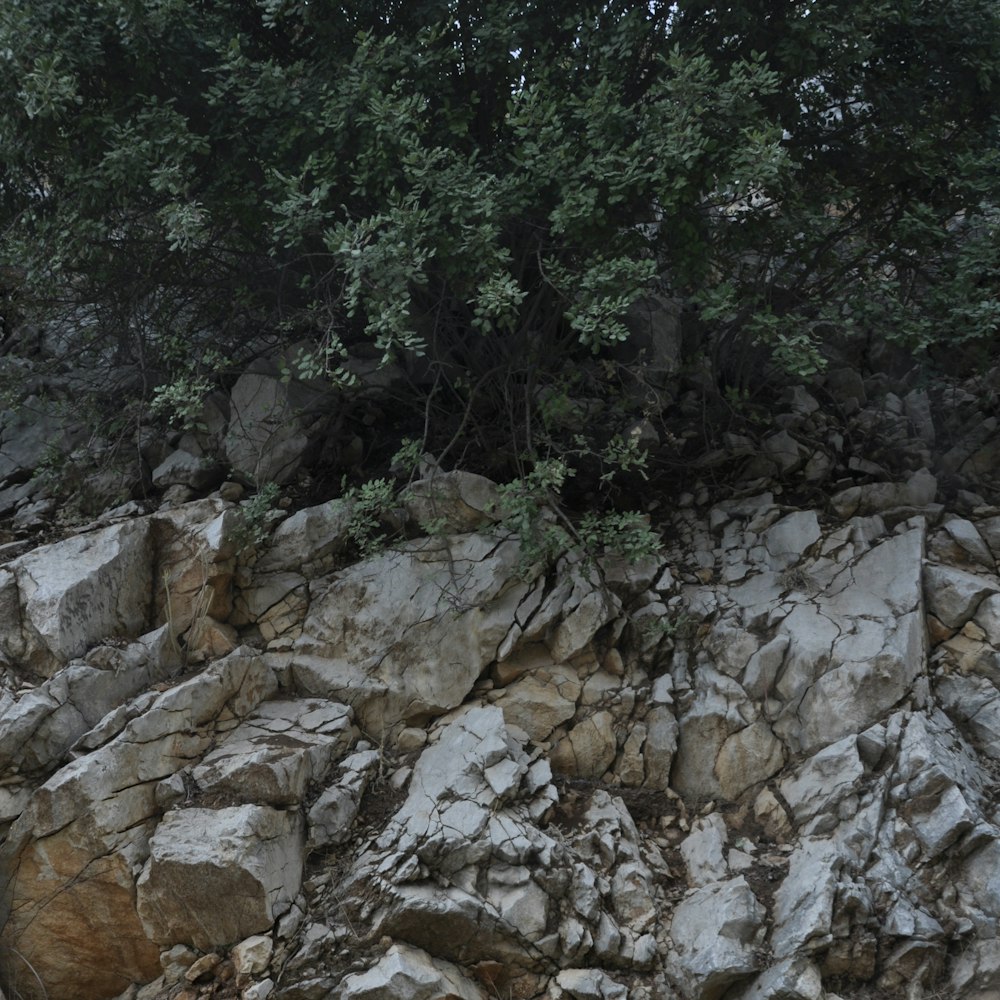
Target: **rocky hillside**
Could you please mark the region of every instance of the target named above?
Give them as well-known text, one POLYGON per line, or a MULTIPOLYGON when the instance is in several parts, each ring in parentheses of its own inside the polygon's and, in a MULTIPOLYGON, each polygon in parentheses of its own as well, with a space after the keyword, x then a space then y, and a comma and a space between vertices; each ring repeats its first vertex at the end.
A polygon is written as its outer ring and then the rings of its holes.
POLYGON ((759 440, 733 435, 700 468, 733 472, 726 493, 702 485, 657 509, 666 545, 657 558, 588 560, 572 550, 543 565, 495 515, 495 485, 469 473, 432 471, 393 514, 407 531, 358 560, 358 501, 333 500, 294 511, 263 506, 221 475, 249 447, 262 478, 290 482, 318 432, 305 407, 275 415, 279 381, 248 375, 215 420, 216 454, 192 436, 145 448, 160 495, 60 530, 41 469, 46 439, 74 428, 20 417, 5 428, 0 501, 14 521, 0 556, 0 926, 0 967, 6 1000, 329 1000, 414 1000, 514 998, 748 1000, 951 997, 984 1000, 1000 995, 1000 691, 1000 508, 996 491, 996 423, 976 386, 904 393, 842 373, 824 384, 833 408, 799 387, 759 440))

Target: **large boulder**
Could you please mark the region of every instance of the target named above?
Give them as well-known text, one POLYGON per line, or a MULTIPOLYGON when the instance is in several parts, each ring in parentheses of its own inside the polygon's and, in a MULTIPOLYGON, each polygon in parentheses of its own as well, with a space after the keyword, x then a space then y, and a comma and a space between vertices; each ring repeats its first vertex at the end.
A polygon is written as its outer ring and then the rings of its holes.
POLYGON ((764 936, 764 911, 743 876, 728 881, 711 883, 690 893, 677 907, 673 914, 670 937, 681 987, 685 994, 697 1000, 717 1000, 729 987, 757 971, 760 963, 757 950, 764 936))
POLYGON ((219 499, 206 499, 157 513, 152 519, 157 558, 154 586, 154 613, 158 623, 168 623, 175 637, 180 637, 200 618, 207 616, 220 622, 226 621, 232 612, 232 585, 236 556, 233 534, 239 522, 238 509, 232 504, 219 499))
POLYGON ((137 912, 135 878, 149 854, 149 841, 161 810, 158 800, 159 784, 214 745, 227 721, 243 718, 277 687, 271 669, 249 650, 239 650, 201 674, 157 696, 133 719, 111 717, 105 743, 67 764, 35 792, 0 848, 0 945, 10 953, 16 950, 35 971, 39 980, 19 978, 18 987, 22 1000, 100 1000, 117 995, 131 983, 148 981, 159 973, 159 947, 150 940, 137 912))
POLYGON ((304 864, 304 824, 299 812, 246 804, 218 809, 196 808, 173 810, 162 819, 149 843, 150 857, 137 882, 137 910, 147 936, 162 949, 183 943, 207 952, 269 929, 280 914, 287 910, 298 892, 304 864))
POLYGON ((386 954, 366 973, 348 976, 340 985, 338 993, 342 1000, 435 1000, 445 995, 460 1000, 484 1000, 484 993, 461 973, 457 966, 433 957, 420 949, 398 943, 392 945, 386 954))
POLYGON ((517 542, 472 534, 412 542, 339 572, 312 600, 301 637, 295 644, 291 668, 295 685, 305 692, 352 704, 366 729, 378 735, 402 720, 420 719, 459 706, 487 664, 497 659, 502 643, 516 627, 521 608, 541 592, 541 583, 526 582, 518 576, 520 548, 517 542))
POLYGON ((153 550, 149 519, 140 518, 75 536, 35 549, 10 563, 0 574, 0 606, 7 617, 2 644, 9 657, 38 675, 49 676, 74 657, 82 656, 90 647, 109 637, 130 637, 143 634, 149 621, 153 582, 153 550))
POLYGON ((322 405, 329 395, 296 380, 286 381, 280 375, 263 372, 249 372, 241 375, 230 392, 230 420, 223 443, 224 454, 233 471, 256 484, 271 482, 282 484, 292 481, 307 453, 327 423, 322 405))

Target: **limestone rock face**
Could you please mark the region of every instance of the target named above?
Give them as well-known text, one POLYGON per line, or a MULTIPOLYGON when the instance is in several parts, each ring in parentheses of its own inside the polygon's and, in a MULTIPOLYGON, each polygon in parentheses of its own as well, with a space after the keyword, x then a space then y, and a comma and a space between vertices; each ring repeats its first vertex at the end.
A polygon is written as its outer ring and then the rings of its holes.
POLYGON ((223 443, 223 450, 228 463, 234 470, 254 483, 275 482, 281 484, 289 482, 300 467, 306 453, 323 427, 322 417, 317 413, 317 405, 324 395, 301 383, 283 381, 279 375, 262 372, 248 372, 239 377, 230 394, 230 418, 223 443))
MULTIPOLYGON (((262 1000, 519 997, 523 1000, 833 1000, 850 995, 991 997, 1000 987, 1000 824, 996 807, 1000 733, 1000 508, 968 489, 939 504, 933 470, 890 483, 889 459, 844 459, 807 445, 824 407, 800 386, 759 443, 744 434, 727 441, 753 468, 813 476, 843 465, 854 477, 826 509, 796 508, 780 487, 716 502, 700 489, 670 511, 663 554, 639 561, 569 551, 547 566, 526 567, 520 540, 489 521, 493 483, 437 472, 413 490, 405 531, 431 519, 435 531, 349 565, 352 505, 333 501, 283 516, 266 544, 238 545, 239 488, 188 502, 189 488, 175 484, 156 513, 129 506, 50 546, 18 540, 0 570, 0 986, 12 1000, 193 1000, 210 995, 262 1000)), ((937 470, 930 444, 956 435, 915 389, 900 397, 840 375, 829 382, 866 432, 917 449, 906 467, 937 470)), ((994 447, 994 430, 950 460, 949 488, 994 447)), ((308 407, 297 410, 284 441, 314 432, 308 407)), ((298 460, 244 435, 266 460, 291 469, 298 460)), ((237 440, 239 405, 214 430, 237 440)))
POLYGON ((421 525, 429 525, 455 533, 475 530, 496 520, 499 494, 495 483, 484 477, 461 471, 452 471, 416 481, 407 488, 404 503, 408 514, 421 525))
POLYGON ((348 976, 341 985, 341 996, 346 1000, 434 1000, 445 995, 461 1000, 482 1000, 484 993, 465 977, 458 968, 451 963, 435 959, 419 949, 403 944, 394 944, 382 959, 363 974, 348 976))
POLYGON ((152 521, 158 556, 154 584, 154 607, 158 623, 168 623, 176 637, 183 636, 198 619, 207 616, 219 622, 226 622, 232 611, 232 583, 235 566, 235 547, 231 538, 238 516, 235 506, 222 500, 206 499, 156 513, 152 521))
POLYGON ((270 928, 278 915, 287 910, 298 891, 303 869, 304 826, 300 814, 263 806, 245 805, 218 809, 181 809, 166 813, 149 842, 150 856, 137 882, 137 911, 148 938, 162 948, 185 943, 206 952, 270 928))
POLYGON ((751 975, 759 967, 755 949, 763 936, 763 910, 744 879, 740 877, 729 881, 713 883, 695 891, 681 902, 674 913, 671 928, 671 939, 683 977, 682 983, 687 995, 707 1000, 718 998, 734 983, 751 975))
POLYGON ((287 808, 304 802, 309 783, 322 781, 331 767, 350 747, 357 735, 351 721, 352 713, 347 706, 318 699, 292 700, 271 700, 263 704, 190 771, 190 779, 201 793, 216 796, 234 796, 244 802, 287 808))
POLYGON ((519 575, 520 546, 515 539, 471 534, 412 542, 336 574, 312 600, 301 638, 295 642, 291 666, 294 683, 303 691, 345 701, 354 707, 365 729, 381 734, 398 722, 424 718, 459 705, 487 664, 508 657, 520 641, 550 635, 554 658, 579 653, 608 620, 614 601, 580 576, 573 576, 570 587, 547 590, 544 579, 524 580, 519 575))
POLYGON ((0 574, 0 600, 19 615, 13 630, 6 630, 2 642, 11 659, 22 662, 31 671, 48 677, 72 658, 80 656, 105 637, 142 635, 150 621, 153 582, 150 523, 144 518, 81 534, 37 549, 11 562, 0 574))
POLYGON ((181 665, 177 651, 170 639, 169 628, 165 626, 124 647, 99 645, 82 661, 72 661, 67 667, 13 704, 0 717, 0 767, 14 767, 21 773, 46 775, 78 740, 122 702, 176 673, 181 665))
POLYGON ((0 883, 6 886, 2 910, 4 947, 16 948, 36 971, 44 984, 45 994, 24 983, 24 996, 57 999, 111 997, 131 982, 152 980, 159 970, 159 947, 147 934, 136 910, 135 871, 145 863, 160 811, 156 794, 158 784, 212 745, 220 716, 244 716, 275 689, 274 676, 260 658, 238 651, 205 672, 159 695, 144 712, 127 722, 101 746, 67 764, 34 793, 0 848, 0 883))
POLYGON ((401 721, 443 711, 459 705, 484 667, 493 660, 512 626, 513 614, 533 589, 514 576, 518 550, 516 543, 469 535, 450 540, 423 540, 338 573, 328 587, 312 601, 301 638, 296 642, 292 669, 296 684, 303 690, 352 703, 367 728, 378 733, 401 721))

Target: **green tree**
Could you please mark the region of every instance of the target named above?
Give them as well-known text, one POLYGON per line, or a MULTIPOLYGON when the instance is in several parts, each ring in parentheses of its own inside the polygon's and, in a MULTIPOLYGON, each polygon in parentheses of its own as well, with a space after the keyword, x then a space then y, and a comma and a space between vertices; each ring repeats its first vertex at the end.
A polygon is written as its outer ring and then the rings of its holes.
POLYGON ((73 307, 76 349, 136 365, 155 379, 182 377, 196 385, 250 353, 305 339, 301 370, 338 377, 347 351, 406 361, 416 383, 401 403, 431 429, 431 446, 472 462, 500 452, 510 464, 570 450, 573 434, 590 434, 578 451, 600 450, 629 416, 592 360, 627 336, 623 313, 638 296, 656 287, 700 310, 703 350, 721 376, 739 383, 751 351, 803 373, 817 367, 824 338, 886 332, 913 347, 987 340, 997 333, 997 92, 1000 85, 1000 9, 990 0, 701 3, 435 0, 334 5, 314 0, 102 0, 7 0, 0 10, 0 262, 20 269, 20 308, 73 307), (558 434, 541 407, 573 381, 606 405, 600 419, 558 434))

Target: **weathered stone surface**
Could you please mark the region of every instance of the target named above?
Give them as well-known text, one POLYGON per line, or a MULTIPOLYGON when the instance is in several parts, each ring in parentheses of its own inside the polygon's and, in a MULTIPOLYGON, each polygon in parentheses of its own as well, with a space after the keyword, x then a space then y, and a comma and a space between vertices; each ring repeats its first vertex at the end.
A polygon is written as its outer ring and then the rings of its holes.
POLYGON ((204 615, 195 619, 192 623, 185 640, 185 645, 189 660, 193 662, 203 662, 220 658, 232 652, 239 643, 239 636, 237 631, 232 625, 220 622, 208 615, 204 615))
POLYGON ((996 561, 985 541, 973 523, 964 518, 954 517, 945 518, 942 526, 954 542, 962 549, 969 559, 977 563, 991 573, 996 571, 996 561))
POLYGON ((366 973, 349 976, 339 984, 338 996, 346 1000, 437 1000, 445 995, 458 1000, 484 1000, 484 993, 453 964, 433 957, 420 949, 397 943, 366 973))
POLYGON ((498 657, 498 650, 513 628, 520 609, 536 592, 542 583, 525 583, 516 575, 519 550, 517 542, 467 534, 447 539, 418 540, 336 574, 328 587, 312 601, 301 638, 296 642, 291 674, 299 690, 344 701, 355 707, 364 728, 377 735, 401 720, 418 719, 459 705, 485 666, 498 657))
POLYGON ((238 510, 233 504, 217 499, 207 499, 182 505, 171 510, 161 511, 152 517, 153 534, 158 555, 154 583, 154 613, 158 624, 167 623, 179 639, 201 617, 208 616, 219 622, 225 622, 232 612, 232 588, 236 550, 232 537, 239 520, 238 510))
POLYGON ((679 727, 673 712, 665 706, 657 705, 648 712, 646 719, 646 737, 643 750, 645 768, 644 787, 665 790, 669 787, 672 764, 678 741, 679 727))
POLYGON ((781 473, 788 473, 800 467, 808 456, 802 445, 786 431, 782 430, 765 437, 761 445, 763 453, 775 464, 781 473))
POLYGON ((547 766, 534 766, 504 724, 499 708, 463 710, 421 754, 410 781, 407 799, 387 826, 370 856, 362 859, 352 878, 377 878, 383 902, 375 917, 375 930, 463 964, 487 960, 531 970, 559 951, 561 939, 578 961, 590 953, 603 964, 646 966, 653 959, 653 937, 642 930, 655 920, 651 874, 638 856, 636 828, 621 804, 596 791, 581 824, 581 838, 568 845, 534 826, 535 802, 554 802, 547 766), (605 868, 611 906, 603 907, 597 887, 605 868))
POLYGON ((609 624, 617 615, 621 608, 620 600, 602 585, 594 571, 583 568, 578 563, 569 569, 568 575, 572 583, 572 589, 560 607, 561 619, 550 634, 544 637, 556 662, 564 662, 571 659, 586 648, 598 630, 609 624))
POLYGON ((42 546, 8 564, 19 609, 18 617, 9 618, 2 643, 12 659, 23 661, 30 670, 49 677, 60 667, 106 637, 142 635, 149 619, 153 582, 151 537, 149 520, 138 519, 42 546))
POLYGON ((352 503, 342 500, 332 500, 325 503, 298 511, 280 523, 271 536, 267 547, 260 555, 254 567, 255 586, 259 577, 274 573, 293 573, 300 576, 317 576, 330 569, 349 543, 348 529, 353 513, 352 503))
POLYGON ((817 517, 815 511, 802 511, 789 514, 774 524, 763 533, 762 540, 769 558, 771 569, 782 570, 800 561, 812 545, 820 539, 820 531, 817 517))
POLYGON ((972 941, 954 964, 950 977, 951 985, 959 995, 970 1000, 993 1000, 1000 990, 1000 941, 995 940, 972 941))
POLYGON ((308 811, 310 846, 319 847, 340 843, 347 839, 372 773, 379 765, 379 755, 376 750, 355 752, 341 762, 338 769, 341 773, 336 782, 321 793, 308 811))
POLYGON ((618 749, 611 714, 605 711, 596 713, 574 726, 567 736, 554 747, 551 754, 552 765, 556 771, 573 777, 595 780, 601 777, 614 761, 618 749))
POLYGON ((582 687, 578 673, 569 666, 555 664, 533 670, 499 691, 493 701, 502 709, 506 722, 522 729, 537 743, 547 739, 557 726, 573 718, 582 687))
POLYGON ((230 420, 223 443, 224 454, 228 463, 234 470, 254 483, 273 482, 283 484, 292 480, 322 424, 313 411, 322 398, 322 394, 298 382, 285 382, 278 375, 248 372, 239 377, 230 394, 230 420))
POLYGON ((733 984, 753 974, 759 968, 756 950, 763 937, 765 912, 742 876, 728 881, 713 883, 691 893, 679 904, 673 914, 670 935, 682 988, 686 995, 701 1000, 716 1000, 733 984))
POLYGON ((211 489, 221 483, 224 477, 224 473, 220 465, 212 459, 202 455, 194 455, 182 449, 178 449, 172 453, 152 471, 153 484, 161 488, 177 484, 189 486, 197 491, 211 489))
MULTIPOLYGON (((933 475, 858 487, 835 498, 843 523, 788 506, 793 490, 713 501, 700 483, 669 512, 664 556, 638 564, 608 556, 591 565, 572 551, 525 581, 518 541, 502 534, 420 539, 347 567, 351 503, 332 502, 291 515, 273 531, 270 545, 234 550, 235 494, 187 504, 188 488, 172 489, 160 513, 110 512, 80 537, 111 539, 102 558, 114 565, 116 531, 146 532, 134 565, 147 575, 142 627, 170 618, 176 626, 141 645, 89 635, 81 659, 52 652, 24 620, 23 554, 0 545, 0 616, 14 625, 0 642, 0 856, 1 975, 10 997, 45 1000, 13 948, 39 970, 50 1000, 140 1000, 227 983, 247 999, 326 1000, 332 996, 510 996, 724 1000, 827 1000, 821 976, 846 996, 857 990, 930 995, 945 984, 962 997, 994 1000, 1000 964, 987 946, 1000 932, 995 761, 1000 759, 1000 519, 986 462, 994 430, 975 445, 960 441, 965 491, 936 505, 933 475), (265 660, 243 649, 169 690, 180 659, 190 671, 238 639, 267 643, 265 660), (363 966, 353 943, 382 943, 363 966)), ((759 473, 784 463, 792 476, 822 451, 829 484, 940 461, 913 435, 934 433, 936 396, 897 398, 875 379, 872 404, 841 428, 807 391, 784 393, 759 473), (885 454, 857 455, 852 433, 877 435, 885 454)), ((430 472, 410 513, 455 527, 488 521, 487 502, 470 502, 468 477, 430 472)), ((939 424, 950 443, 983 417, 973 396, 939 424)), ((754 458, 751 436, 729 435, 722 454, 754 458)))
POLYGON ((431 477, 411 483, 403 497, 403 504, 409 516, 422 526, 454 533, 473 531, 498 519, 499 494, 495 483, 485 477, 464 471, 438 472, 431 477))
POLYGON ((950 676, 941 680, 937 688, 941 704, 950 717, 960 722, 972 741, 978 749, 994 760, 1000 760, 1000 692, 992 682, 983 677, 973 676, 950 676))
MULTIPOLYGON (((244 717, 276 688, 274 677, 261 658, 238 651, 187 681, 157 696, 104 745, 66 765, 37 790, 0 847, 0 917, 2 945, 17 948, 38 972, 50 1000, 78 1000, 82 995, 96 1000, 117 995, 129 982, 145 982, 159 973, 159 948, 147 936, 135 908, 135 875, 148 854, 148 841, 160 812, 155 795, 158 783, 207 750, 216 738, 217 719, 244 717)), ((42 994, 26 983, 24 1000, 43 1000, 42 994)), ((247 934, 226 939, 226 944, 247 934)))
POLYGON ((149 843, 150 857, 136 885, 138 915, 149 938, 163 948, 180 942, 205 951, 269 929, 278 915, 290 906, 300 886, 304 862, 303 822, 298 813, 276 810, 266 806, 244 805, 215 810, 194 808, 170 811, 159 824, 149 843))
POLYGON ((598 969, 563 969, 556 978, 557 984, 564 993, 575 1000, 626 1000, 628 993, 627 987, 613 979, 606 973, 598 969))
POLYGON ((738 994, 739 1000, 824 1000, 827 994, 823 990, 821 974, 817 966, 806 958, 800 956, 779 962, 764 972, 746 989, 738 994))
POLYGON ((169 629, 165 626, 124 648, 96 647, 84 662, 75 662, 23 697, 0 715, 0 769, 12 767, 27 773, 45 772, 52 768, 75 742, 121 702, 175 673, 180 667, 179 655, 169 636, 169 629))
POLYGON ((349 748, 357 734, 352 724, 352 712, 347 706, 319 699, 303 699, 294 701, 277 700, 263 703, 254 714, 233 731, 190 772, 194 785, 203 793, 237 797, 240 801, 286 808, 303 802, 309 783, 322 781, 331 767, 349 748))
POLYGON ((810 952, 828 945, 832 939, 833 908, 838 882, 838 875, 844 861, 838 846, 820 838, 810 838, 803 841, 790 856, 788 874, 775 894, 773 918, 774 924, 771 943, 775 958, 782 959, 792 957, 797 951, 810 952))
POLYGON ((831 577, 823 592, 799 605, 779 624, 779 631, 789 637, 789 646, 775 692, 786 704, 773 730, 794 749, 809 752, 873 724, 908 693, 923 670, 926 640, 921 601, 922 530, 914 528, 863 549, 861 555, 846 565, 838 563, 823 571, 831 577))
POLYGON ((730 875, 725 858, 725 851, 728 833, 723 817, 717 812, 694 822, 690 834, 681 842, 680 851, 687 869, 689 884, 694 887, 701 887, 711 883, 725 880, 730 875))
MULTIPOLYGON (((838 806, 855 792, 864 772, 855 737, 848 737, 825 748, 810 758, 790 776, 780 781, 778 786, 784 800, 791 809, 794 821, 798 824, 805 824, 821 813, 830 814, 825 833, 836 825, 838 806)), ((818 832, 813 825, 810 832, 818 832)))
POLYGON ((974 574, 948 566, 928 565, 925 572, 925 582, 927 609, 948 627, 960 628, 974 616, 980 604, 987 595, 1000 593, 1000 581, 993 577, 974 574))
POLYGON ((883 512, 895 507, 924 507, 934 502, 937 490, 936 478, 926 469, 921 469, 910 477, 906 483, 876 483, 851 487, 831 497, 831 507, 841 517, 861 516, 883 512))
POLYGON ((982 794, 983 778, 973 750, 958 736, 948 718, 939 711, 930 716, 915 714, 906 720, 900 739, 893 796, 899 805, 899 822, 905 821, 923 853, 930 858, 936 857, 973 828, 978 818, 977 800, 982 794))
POLYGON ((672 785, 680 794, 701 797, 719 795, 721 791, 716 765, 723 747, 730 736, 746 728, 748 714, 752 719, 753 709, 743 689, 733 680, 704 665, 697 671, 695 681, 697 685, 696 696, 690 708, 680 719, 677 752, 673 762, 672 785))
POLYGON ((31 394, 20 403, 15 411, 7 410, 0 413, 0 482, 34 471, 43 464, 48 449, 53 448, 68 452, 74 441, 79 439, 83 431, 74 414, 68 411, 60 412, 60 403, 31 394))
POLYGON ((715 766, 715 772, 721 794, 731 800, 737 799, 747 790, 776 774, 784 765, 784 751, 781 741, 777 739, 767 722, 761 719, 727 737, 720 747, 715 766))

